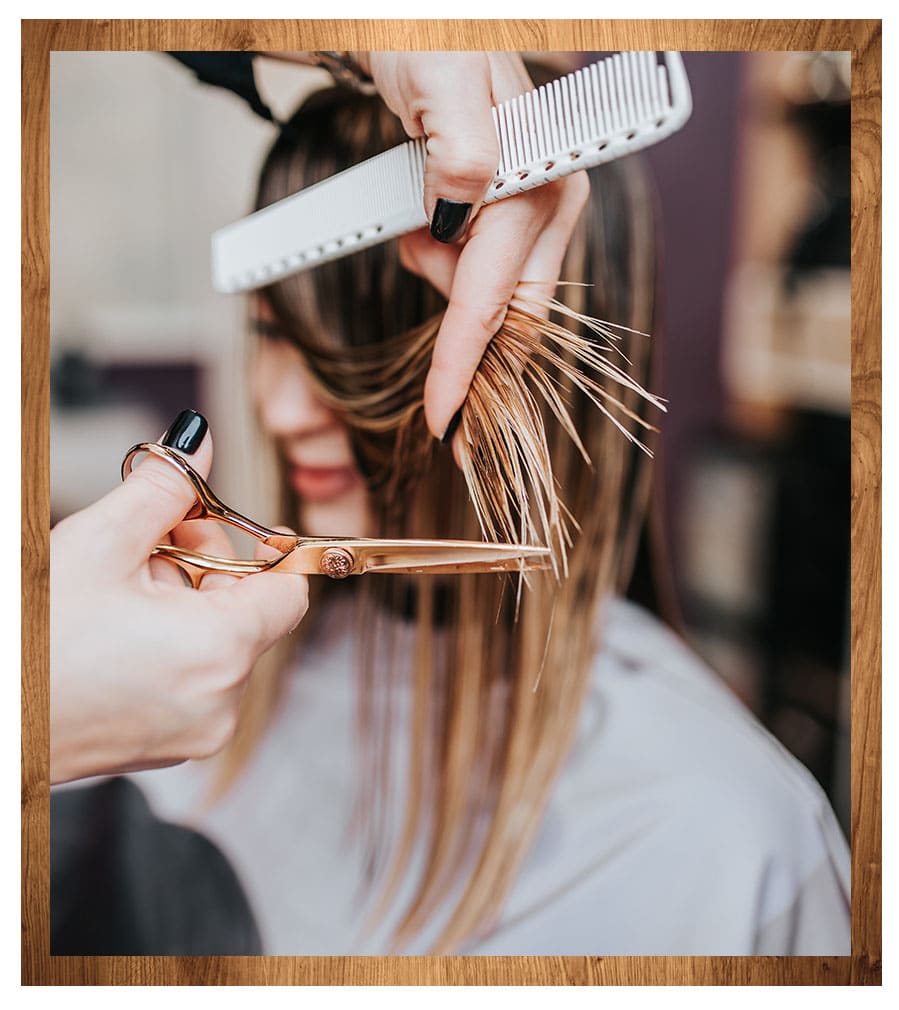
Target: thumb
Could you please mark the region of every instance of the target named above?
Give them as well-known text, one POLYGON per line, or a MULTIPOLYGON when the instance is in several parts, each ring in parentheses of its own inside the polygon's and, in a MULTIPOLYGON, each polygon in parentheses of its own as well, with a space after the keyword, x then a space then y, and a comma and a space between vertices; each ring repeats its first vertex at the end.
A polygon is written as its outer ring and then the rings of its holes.
MULTIPOLYGON (((123 484, 91 507, 112 538, 124 561, 143 563, 152 549, 181 521, 196 499, 192 485, 175 467, 161 458, 149 455, 135 467, 123 484)), ((196 411, 186 410, 181 412, 160 439, 160 443, 174 449, 187 458, 193 468, 205 478, 211 469, 213 454, 212 438, 205 417, 196 411)))
MULTIPOLYGON (((243 630, 244 640, 252 643, 254 656, 258 656, 278 639, 291 632, 305 615, 308 605, 308 580, 305 576, 280 572, 275 569, 244 577, 229 586, 217 587, 213 590, 216 601, 229 610, 231 626, 243 630)), ((275 557, 281 552, 261 543, 256 545, 255 556, 260 559, 275 557)), ((294 536, 294 531, 285 526, 275 526, 276 531, 294 536)))

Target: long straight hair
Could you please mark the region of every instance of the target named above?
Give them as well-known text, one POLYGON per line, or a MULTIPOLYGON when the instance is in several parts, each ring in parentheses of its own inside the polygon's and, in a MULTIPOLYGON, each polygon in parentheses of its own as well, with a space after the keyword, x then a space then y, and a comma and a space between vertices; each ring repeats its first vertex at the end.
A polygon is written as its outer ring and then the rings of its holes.
MULTIPOLYGON (((538 828, 550 791, 571 745, 599 638, 601 601, 627 582, 649 489, 646 447, 653 443, 652 414, 662 404, 642 388, 650 365, 654 267, 650 204, 637 160, 595 171, 591 197, 566 256, 559 299, 553 306, 531 302, 524 286, 478 369, 461 417, 463 473, 429 435, 422 414, 423 385, 444 302, 430 286, 402 269, 395 243, 383 245, 277 282, 264 291, 281 329, 301 351, 324 401, 346 422, 359 466, 368 484, 376 535, 541 541, 553 547, 555 570, 519 578, 491 575, 436 577, 369 576, 326 590, 353 594, 364 642, 358 672, 360 771, 355 823, 367 842, 372 923, 391 912, 393 949, 400 951, 426 930, 434 952, 456 952, 492 928, 538 828), (393 696, 401 684, 410 692, 408 725, 400 726, 393 696), (398 910, 393 899, 415 866, 411 898, 398 910), (412 649, 397 649, 398 628, 415 629, 412 649), (397 760, 399 732, 406 758, 397 760)), ((288 123, 263 163, 256 203, 260 208, 404 140, 400 123, 379 100, 335 88, 313 94, 288 123)), ((221 771, 221 789, 234 780, 260 737, 277 702, 280 672, 251 677, 237 735, 221 771)), ((298 504, 286 490, 283 522, 294 523, 298 504)))

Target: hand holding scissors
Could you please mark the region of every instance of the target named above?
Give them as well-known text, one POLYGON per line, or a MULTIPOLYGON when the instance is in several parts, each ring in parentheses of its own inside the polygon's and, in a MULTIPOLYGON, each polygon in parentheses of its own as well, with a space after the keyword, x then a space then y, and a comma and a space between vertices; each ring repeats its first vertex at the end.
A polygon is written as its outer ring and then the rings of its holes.
MULTIPOLYGON (((259 656, 298 625, 307 608, 307 579, 265 571, 251 579, 215 576, 196 591, 154 560, 151 551, 171 534, 177 543, 211 554, 229 551, 228 538, 216 523, 180 524, 195 502, 192 486, 166 462, 152 455, 124 482, 95 503, 55 524, 50 537, 50 773, 52 782, 168 765, 217 753, 233 735, 246 680, 259 656)), ((194 469, 205 475, 211 467, 214 447, 205 419, 194 411, 184 411, 173 423, 161 441, 189 455, 194 469)))
POLYGON ((372 572, 398 572, 410 574, 444 574, 470 572, 507 572, 528 571, 548 567, 550 550, 540 546, 471 541, 301 537, 270 530, 227 506, 217 497, 202 477, 174 450, 158 443, 142 443, 130 448, 123 461, 121 474, 126 478, 137 455, 147 452, 170 463, 190 482, 196 499, 183 519, 217 521, 238 529, 281 553, 274 558, 266 560, 245 560, 212 556, 170 544, 159 544, 152 553, 175 564, 197 589, 205 575, 214 572, 243 576, 269 571, 308 575, 324 575, 336 580, 372 572))

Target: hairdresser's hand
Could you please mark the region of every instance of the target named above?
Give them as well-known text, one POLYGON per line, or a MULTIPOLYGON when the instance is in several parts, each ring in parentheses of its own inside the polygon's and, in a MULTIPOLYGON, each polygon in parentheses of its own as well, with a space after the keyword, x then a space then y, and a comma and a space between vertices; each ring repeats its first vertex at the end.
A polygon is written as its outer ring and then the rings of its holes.
POLYGON ((410 137, 426 136, 425 208, 431 223, 430 231, 405 236, 400 245, 404 265, 433 283, 450 301, 437 340, 425 391, 425 413, 431 433, 449 442, 458 423, 458 412, 486 346, 501 325, 519 282, 540 281, 526 293, 542 298, 552 294, 571 235, 590 188, 583 172, 477 211, 500 162, 491 106, 534 88, 519 56, 512 53, 373 52, 357 54, 360 63, 371 74, 385 102, 400 118, 410 137))
MULTIPOLYGON (((258 656, 300 621, 308 605, 306 578, 269 571, 241 579, 225 575, 206 576, 199 592, 183 584, 175 568, 160 559, 149 559, 151 549, 171 532, 171 541, 200 552, 229 556, 229 539, 221 528, 209 522, 178 524, 194 499, 188 481, 162 459, 147 456, 122 485, 95 504, 57 524, 51 534, 51 782, 159 766, 211 755, 223 747, 232 734, 246 678, 258 656)), ((185 411, 168 433, 167 443, 189 455, 192 466, 205 476, 212 463, 212 440, 200 415, 185 411)))

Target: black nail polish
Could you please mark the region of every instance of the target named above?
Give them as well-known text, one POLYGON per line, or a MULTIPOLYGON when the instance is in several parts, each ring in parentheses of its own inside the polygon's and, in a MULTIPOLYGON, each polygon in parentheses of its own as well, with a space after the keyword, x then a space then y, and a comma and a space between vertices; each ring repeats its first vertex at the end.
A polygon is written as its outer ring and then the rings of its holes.
POLYGON ((187 454, 193 454, 199 447, 208 429, 208 424, 203 415, 193 410, 188 409, 181 412, 167 430, 161 441, 163 445, 176 449, 187 454))
POLYGON ((462 415, 462 408, 460 407, 453 416, 448 425, 444 434, 441 439, 441 443, 444 445, 448 444, 452 439, 458 429, 462 415))
POLYGON ((468 222, 472 208, 472 203, 455 201, 439 197, 436 204, 430 227, 430 232, 433 238, 444 243, 452 242, 461 236, 468 222))

